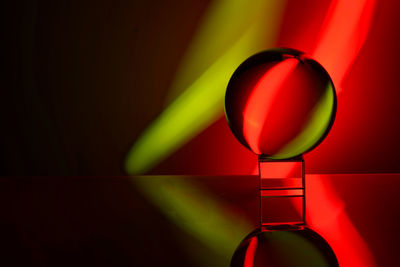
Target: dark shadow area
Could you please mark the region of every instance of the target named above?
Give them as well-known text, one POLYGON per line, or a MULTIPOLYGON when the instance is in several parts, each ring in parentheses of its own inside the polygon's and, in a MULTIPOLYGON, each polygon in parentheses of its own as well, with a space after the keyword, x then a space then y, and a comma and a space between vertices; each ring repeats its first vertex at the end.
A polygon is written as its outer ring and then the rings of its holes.
POLYGON ((1 178, 0 183, 0 204, 1 215, 0 237, 0 266, 193 266, 188 258, 187 253, 179 240, 186 240, 202 251, 207 251, 195 240, 183 232, 163 216, 136 191, 130 178, 111 177, 107 178, 83 178, 38 177, 34 178, 1 178))

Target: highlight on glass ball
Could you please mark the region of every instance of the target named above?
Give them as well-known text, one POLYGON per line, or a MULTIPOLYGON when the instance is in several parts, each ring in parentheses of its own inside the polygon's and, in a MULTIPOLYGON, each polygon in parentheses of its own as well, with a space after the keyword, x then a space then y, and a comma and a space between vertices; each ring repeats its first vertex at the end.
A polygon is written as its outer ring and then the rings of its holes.
POLYGON ((235 71, 229 82, 225 97, 225 112, 228 123, 233 133, 241 143, 255 153, 269 159, 288 159, 297 157, 317 146, 328 133, 333 123, 336 111, 336 95, 333 83, 328 73, 317 61, 297 50, 281 48, 264 51, 252 56, 243 62, 235 71))

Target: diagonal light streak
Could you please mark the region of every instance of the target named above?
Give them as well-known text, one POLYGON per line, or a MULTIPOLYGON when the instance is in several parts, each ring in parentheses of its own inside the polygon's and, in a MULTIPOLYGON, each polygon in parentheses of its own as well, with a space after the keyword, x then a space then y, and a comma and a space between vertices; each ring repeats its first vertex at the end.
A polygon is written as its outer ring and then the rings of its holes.
POLYGON ((128 155, 126 163, 126 169, 128 173, 133 174, 143 173, 158 163, 209 125, 217 117, 222 114, 223 98, 224 92, 223 88, 225 83, 233 72, 236 64, 242 60, 247 54, 239 51, 249 51, 251 40, 254 36, 254 31, 249 31, 228 51, 222 56, 204 73, 184 92, 169 105, 144 132, 134 145, 128 155))
POLYGON ((148 176, 146 177, 136 177, 132 181, 167 218, 186 232, 194 237, 207 247, 216 253, 218 257, 225 263, 230 261, 231 256, 242 239, 253 227, 246 218, 241 217, 227 209, 223 199, 219 199, 214 195, 210 193, 199 184, 186 181, 185 177, 163 176, 148 176))
MULTIPOLYGON (((130 174, 136 174, 145 172, 176 150, 222 115, 225 89, 231 75, 239 64, 250 55, 272 44, 276 36, 278 21, 283 10, 284 2, 275 0, 264 1, 260 0, 249 5, 247 0, 223 0, 214 2, 214 8, 192 44, 171 88, 171 96, 184 90, 159 116, 143 133, 128 153, 126 161, 126 171, 130 174)), ((217 200, 204 190, 185 181, 180 181, 178 186, 180 193, 168 187, 168 183, 160 182, 152 185, 147 178, 145 182, 137 184, 146 197, 159 208, 168 218, 225 259, 229 259, 240 240, 249 230, 249 223, 238 215, 228 214, 226 208, 217 200), (206 217, 211 207, 214 218, 212 227, 201 223, 206 217), (183 191, 191 191, 196 189, 196 193, 182 194, 183 191), (168 212, 172 206, 177 216, 168 212), (206 200, 208 205, 203 206, 206 200)))
POLYGON ((260 122, 264 123, 270 110, 268 108, 275 99, 276 95, 278 92, 284 81, 295 68, 297 66, 298 60, 293 58, 292 59, 288 59, 279 63, 267 71, 258 81, 248 99, 243 113, 243 130, 244 136, 250 147, 256 154, 261 154, 259 148, 262 125, 260 122), (269 91, 264 89, 269 88, 269 91))
POLYGON ((321 28, 318 40, 312 53, 313 57, 321 63, 327 70, 330 74, 339 94, 341 90, 341 84, 347 73, 351 67, 366 39, 371 25, 375 4, 375 0, 355 0, 351 1, 343 0, 333 0, 330 6, 324 23, 321 28))
POLYGON ((268 46, 269 39, 273 39, 276 34, 280 14, 285 3, 281 1, 272 0, 252 0, 251 2, 244 0, 218 0, 212 2, 201 20, 196 32, 183 56, 180 65, 177 70, 173 81, 168 91, 166 99, 168 103, 172 102, 178 95, 184 91, 205 71, 233 45, 248 29, 250 24, 259 23, 264 25, 259 29, 260 45, 264 41, 260 38, 265 38, 268 46))
MULTIPOLYGON (((243 28, 237 32, 247 32, 229 47, 222 44, 224 40, 229 43, 235 40, 234 33, 226 33, 229 38, 223 39, 224 31, 217 30, 208 36, 207 33, 211 26, 204 26, 199 36, 191 46, 174 82, 171 88, 171 96, 177 95, 182 89, 186 88, 184 92, 172 102, 146 130, 133 146, 127 157, 126 166, 127 172, 131 174, 145 172, 169 155, 209 125, 222 114, 222 103, 226 85, 235 68, 250 55, 264 48, 262 40, 267 36, 270 43, 273 38, 283 3, 278 4, 273 1, 268 1, 270 8, 265 10, 264 15, 270 21, 263 21, 265 26, 259 22, 243 28), (206 42, 212 42, 211 36, 222 46, 216 47, 206 58, 207 51, 214 48, 206 42)), ((340 87, 341 82, 357 55, 367 35, 375 1, 371 0, 348 1, 342 0, 334 0, 319 39, 312 55, 324 66, 332 76, 337 88, 340 87), (342 18, 350 16, 348 21, 342 18)), ((196 214, 192 213, 203 199, 214 201, 205 191, 197 192, 189 197, 183 196, 175 191, 164 190, 162 194, 155 194, 154 189, 163 184, 152 185, 147 183, 142 185, 142 191, 164 212, 168 213, 168 208, 176 205, 179 216, 192 222, 202 218, 206 211, 201 211, 196 214)), ((236 232, 242 232, 245 224, 236 228, 232 223, 235 219, 226 220, 223 206, 211 204, 215 212, 222 215, 218 220, 216 230, 218 239, 213 240, 214 233, 204 225, 188 224, 182 224, 182 220, 176 220, 172 215, 168 215, 170 219, 214 250, 226 255, 230 255, 232 248, 216 246, 213 242, 227 243, 232 241, 224 230, 226 226, 231 227, 236 232)), ((364 246, 358 251, 370 256, 368 247, 364 246)), ((194 186, 182 181, 180 187, 189 189, 194 186)), ((328 240, 334 235, 327 232, 326 236, 328 240)), ((213 19, 209 19, 205 24, 212 25, 213 19)), ((363 244, 363 240, 359 239, 356 243, 363 244)), ((211 18, 216 18, 218 15, 210 15, 211 18)), ((238 13, 238 18, 243 14, 238 13)), ((225 20, 221 19, 220 24, 225 20)))
POLYGON ((132 174, 139 174, 144 173, 174 152, 188 141, 210 125, 223 114, 223 100, 226 86, 230 77, 238 65, 250 55, 264 48, 266 39, 271 43, 274 38, 276 29, 277 21, 279 17, 279 5, 274 5, 275 1, 267 1, 271 10, 267 8, 263 15, 269 19, 254 18, 252 25, 247 25, 247 29, 239 39, 234 43, 207 69, 178 97, 162 112, 142 134, 134 144, 127 156, 125 166, 127 173, 132 174), (272 7, 277 8, 272 11, 272 7))

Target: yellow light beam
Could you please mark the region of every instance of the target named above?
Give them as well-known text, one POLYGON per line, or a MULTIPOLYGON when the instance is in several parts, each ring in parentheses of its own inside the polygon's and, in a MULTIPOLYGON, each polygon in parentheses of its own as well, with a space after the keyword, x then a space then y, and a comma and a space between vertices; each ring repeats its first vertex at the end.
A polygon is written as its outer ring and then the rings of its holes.
MULTIPOLYGON (((211 3, 202 18, 194 36, 185 52, 166 97, 167 103, 171 102, 207 69, 248 30, 249 25, 259 22, 264 22, 264 29, 260 29, 260 37, 266 36, 267 41, 273 34, 271 30, 276 30, 277 22, 278 18, 280 10, 276 1, 256 0, 249 1, 243 0, 216 0, 211 3)), ((282 5, 285 3, 278 3, 282 5)))
POLYGON ((191 182, 185 181, 186 177, 158 176, 148 176, 144 177, 135 177, 132 181, 149 200, 171 221, 177 225, 183 230, 197 239, 205 246, 215 252, 218 259, 223 262, 229 263, 230 259, 236 248, 246 234, 254 228, 246 219, 228 211, 223 199, 211 194, 199 184, 191 182))
MULTIPOLYGON (((251 55, 265 48, 272 43, 275 38, 278 19, 282 8, 273 1, 264 1, 269 3, 270 9, 266 9, 263 17, 255 18, 253 22, 236 42, 228 49, 177 98, 164 110, 142 134, 128 153, 125 164, 126 171, 130 174, 143 174, 168 156, 215 121, 222 114, 225 89, 230 77, 239 64, 251 55)), ((197 52, 201 54, 202 50, 197 52)))

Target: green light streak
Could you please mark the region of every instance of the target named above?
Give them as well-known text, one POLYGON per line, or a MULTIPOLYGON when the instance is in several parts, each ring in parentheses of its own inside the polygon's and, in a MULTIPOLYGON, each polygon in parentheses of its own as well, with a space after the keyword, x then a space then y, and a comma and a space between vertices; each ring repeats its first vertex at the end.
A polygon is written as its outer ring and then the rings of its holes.
MULTIPOLYGON (((175 151, 215 121, 223 112, 223 102, 226 86, 232 74, 239 64, 251 55, 272 45, 274 41, 285 2, 276 0, 255 0, 250 3, 246 0, 215 0, 187 51, 170 89, 169 100, 170 104, 141 135, 128 153, 125 164, 126 171, 130 174, 144 173, 175 151)), ((244 236, 253 228, 243 219, 228 213, 222 204, 223 200, 209 194, 199 186, 182 180, 158 179, 147 177, 142 180, 135 178, 136 183, 144 194, 155 205, 172 221, 222 257, 224 263, 229 262, 234 250, 244 236)), ((206 266, 223 266, 214 262, 206 266)))
POLYGON ((206 127, 217 117, 222 113, 224 90, 223 90, 235 68, 248 54, 246 51, 252 50, 252 44, 255 37, 255 30, 253 29, 245 34, 235 45, 222 56, 183 93, 160 114, 158 118, 148 127, 132 148, 128 155, 126 165, 126 170, 131 174, 143 173, 156 164, 189 140, 206 127))
POLYGON ((334 90, 331 84, 328 84, 329 87, 324 95, 322 99, 314 109, 313 114, 314 114, 306 128, 295 138, 273 157, 279 159, 288 158, 296 156, 309 149, 315 144, 324 133, 329 125, 333 110, 334 96, 334 90))
POLYGON ((186 232, 194 237, 207 247, 216 252, 218 256, 225 262, 229 262, 234 251, 241 241, 254 227, 244 219, 228 212, 222 203, 224 203, 223 199, 219 199, 214 195, 209 194, 200 184, 195 184, 184 181, 185 177, 151 176, 141 178, 136 176, 132 181, 140 188, 142 193, 171 221, 177 225, 186 232))
MULTIPOLYGON (((275 36, 277 22, 280 14, 282 1, 279 5, 272 1, 264 1, 269 8, 255 13, 259 14, 259 18, 243 11, 230 19, 232 20, 246 14, 253 18, 253 23, 249 25, 240 38, 230 47, 209 67, 178 97, 164 110, 142 134, 130 150, 126 158, 125 169, 130 174, 142 174, 149 170, 214 122, 217 118, 223 114, 223 102, 226 86, 232 74, 239 64, 251 55, 265 48, 266 39, 270 45, 275 36)), ((248 5, 247 1, 241 0, 247 3, 243 8, 254 9, 253 5, 248 5)), ((204 54, 200 49, 196 54, 196 58, 204 54)), ((218 32, 223 36, 225 32, 218 32)), ((223 14, 223 10, 218 11, 223 14)), ((212 39, 208 41, 214 43, 212 39)))
MULTIPOLYGON (((278 19, 280 11, 280 5, 284 4, 277 5, 277 1, 253 0, 251 2, 244 0, 218 0, 212 2, 204 15, 198 28, 193 38, 184 55, 168 93, 167 98, 168 104, 183 91, 206 70, 238 40, 249 27, 255 23, 263 22, 264 26, 258 33, 260 37, 266 40, 274 39, 278 19)), ((267 45, 271 43, 267 40, 267 45)), ((264 41, 260 39, 261 43, 264 41)))

